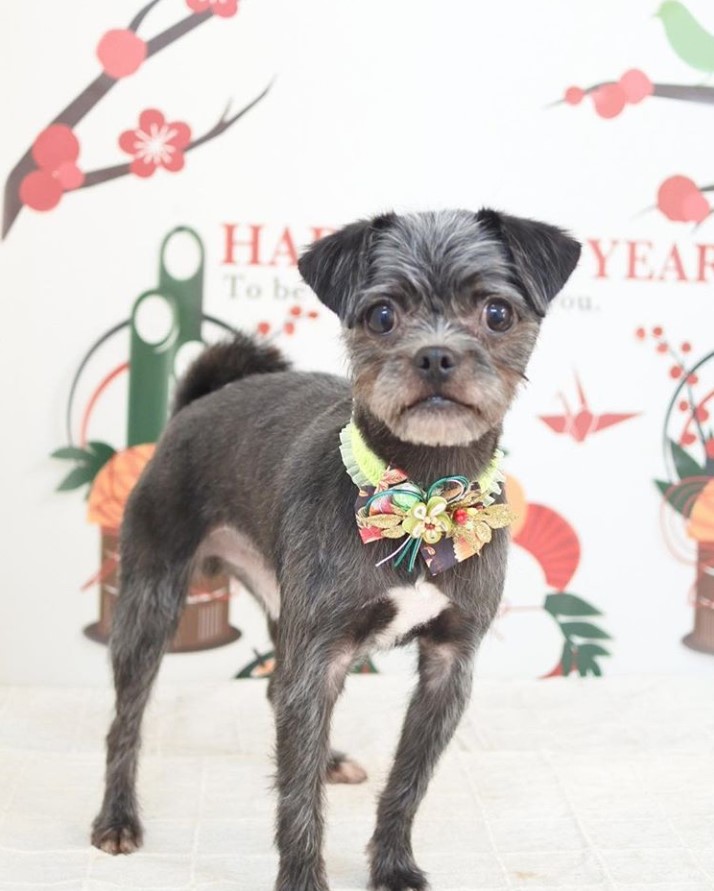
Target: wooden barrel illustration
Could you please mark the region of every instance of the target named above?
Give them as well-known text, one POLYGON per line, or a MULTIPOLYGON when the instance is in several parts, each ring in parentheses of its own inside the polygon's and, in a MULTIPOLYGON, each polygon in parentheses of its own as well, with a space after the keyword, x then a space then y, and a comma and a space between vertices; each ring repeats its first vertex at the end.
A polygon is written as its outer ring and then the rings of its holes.
MULTIPOLYGON (((161 244, 158 286, 141 294, 134 303, 129 324, 130 332, 129 380, 127 412, 127 448, 113 456, 95 478, 89 497, 89 520, 101 529, 99 586, 100 590, 100 619, 85 629, 86 636, 101 642, 107 642, 118 592, 119 554, 119 531, 127 498, 151 455, 168 419, 172 390, 177 372, 177 358, 184 347, 190 347, 194 355, 202 348, 204 249, 198 234, 187 227, 179 226, 169 232, 161 244), (183 279, 174 274, 167 263, 167 250, 172 247, 180 249, 180 257, 192 253, 197 260, 183 279)), ((229 624, 229 579, 222 573, 210 574, 203 566, 191 581, 178 629, 168 651, 175 652, 213 648, 235 641, 241 633, 229 624)))
MULTIPOLYGON (((90 639, 103 643, 107 642, 118 594, 118 582, 120 567, 119 532, 126 502, 131 491, 155 449, 154 444, 143 444, 131 447, 113 456, 96 477, 90 493, 88 505, 88 521, 99 526, 101 531, 99 584, 100 588, 100 616, 98 621, 85 628, 85 633, 90 639)), ((207 575, 199 570, 192 580, 177 631, 169 647, 169 652, 182 652, 208 649, 222 646, 239 638, 240 632, 229 624, 229 581, 224 574, 207 575)))

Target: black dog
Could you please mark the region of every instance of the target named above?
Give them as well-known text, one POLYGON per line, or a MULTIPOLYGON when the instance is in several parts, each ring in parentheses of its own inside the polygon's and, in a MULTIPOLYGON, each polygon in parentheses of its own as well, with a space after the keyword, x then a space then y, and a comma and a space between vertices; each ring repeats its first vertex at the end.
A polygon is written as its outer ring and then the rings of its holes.
POLYGON ((116 717, 109 732, 105 798, 93 828, 92 843, 111 853, 131 853, 142 841, 135 791, 141 717, 162 655, 176 627, 194 565, 217 555, 263 604, 275 639, 277 666, 270 690, 277 726, 277 843, 281 859, 276 891, 328 891, 322 853, 324 780, 357 781, 365 777, 358 765, 330 749, 329 733, 332 710, 352 663, 372 649, 419 641, 419 685, 409 706, 391 774, 379 801, 376 827, 369 846, 372 887, 392 891, 428 888, 412 854, 411 827, 436 763, 453 734, 469 698, 474 654, 497 610, 503 587, 510 515, 500 493, 497 448, 503 418, 523 377, 546 308, 573 271, 580 253, 579 244, 555 227, 486 210, 474 213, 461 210, 400 216, 390 214, 353 224, 315 243, 300 259, 299 271, 323 303, 340 316, 352 364, 352 379, 290 371, 276 350, 243 337, 208 349, 179 384, 175 415, 128 503, 121 539, 121 587, 110 642, 116 689, 116 717))

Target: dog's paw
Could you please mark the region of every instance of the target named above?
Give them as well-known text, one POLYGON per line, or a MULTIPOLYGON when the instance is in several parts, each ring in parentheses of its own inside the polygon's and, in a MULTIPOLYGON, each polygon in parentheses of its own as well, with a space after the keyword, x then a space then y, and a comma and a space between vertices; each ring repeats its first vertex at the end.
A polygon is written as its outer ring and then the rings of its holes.
POLYGON ((426 876, 418 867, 414 861, 410 851, 396 847, 392 847, 383 843, 378 845, 373 837, 367 847, 367 853, 371 863, 369 891, 430 891, 430 887, 426 876))
POLYGON ((430 891, 430 887, 424 874, 419 869, 408 869, 404 870, 396 870, 388 876, 383 876, 376 880, 373 877, 370 887, 371 891, 430 891))
POLYGON ((112 855, 129 854, 137 850, 143 844, 143 833, 141 825, 138 819, 130 817, 106 821, 99 817, 93 825, 91 840, 93 845, 103 851, 112 855))
POLYGON ((328 767, 326 779, 328 783, 341 784, 357 784, 365 782, 369 776, 361 765, 347 756, 332 758, 328 767))

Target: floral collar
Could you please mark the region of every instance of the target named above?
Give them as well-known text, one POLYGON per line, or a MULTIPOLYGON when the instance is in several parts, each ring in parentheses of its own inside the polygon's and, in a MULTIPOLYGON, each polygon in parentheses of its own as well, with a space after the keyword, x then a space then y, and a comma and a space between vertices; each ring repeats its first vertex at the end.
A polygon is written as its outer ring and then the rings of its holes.
POLYGON ((431 574, 435 575, 479 553, 492 536, 492 530, 508 526, 516 516, 506 504, 494 504, 494 496, 502 491, 500 485, 505 479, 499 468, 503 453, 497 449, 488 466, 475 481, 462 476, 444 477, 431 484, 426 491, 409 479, 404 472, 385 463, 368 447, 355 423, 351 421, 340 432, 340 451, 345 468, 360 491, 355 506, 358 531, 363 542, 368 543, 382 538, 405 539, 397 549, 376 565, 393 560, 396 567, 404 563, 413 571, 417 557, 420 553, 431 574))

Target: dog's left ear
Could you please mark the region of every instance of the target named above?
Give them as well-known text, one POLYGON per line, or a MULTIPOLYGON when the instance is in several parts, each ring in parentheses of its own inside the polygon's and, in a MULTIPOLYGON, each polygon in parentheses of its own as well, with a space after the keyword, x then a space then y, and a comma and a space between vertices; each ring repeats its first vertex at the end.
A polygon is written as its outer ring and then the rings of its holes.
POLYGON ((396 215, 389 213, 367 220, 360 220, 314 242, 302 255, 298 261, 298 268, 302 277, 323 303, 343 320, 350 324, 349 309, 352 297, 364 282, 368 271, 370 251, 376 234, 390 225, 396 215))
POLYGON ((512 216, 487 209, 478 212, 477 219, 504 243, 507 253, 533 307, 539 315, 544 316, 550 302, 560 291, 576 267, 581 253, 581 244, 560 229, 537 221, 512 216))

